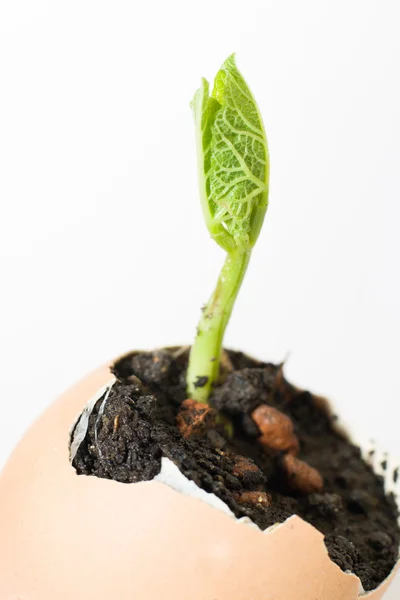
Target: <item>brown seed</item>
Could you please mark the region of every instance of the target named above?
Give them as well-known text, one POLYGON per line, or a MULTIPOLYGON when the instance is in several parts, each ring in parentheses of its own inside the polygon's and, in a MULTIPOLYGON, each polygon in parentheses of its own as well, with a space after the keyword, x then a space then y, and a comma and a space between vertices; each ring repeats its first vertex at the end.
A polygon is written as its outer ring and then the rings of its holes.
POLYGON ((241 493, 235 494, 236 501, 240 504, 248 504, 266 506, 271 506, 271 498, 268 494, 264 492, 254 491, 247 491, 241 493))
POLYGON ((253 420, 257 425, 262 435, 259 439, 259 442, 268 449, 278 451, 287 451, 293 454, 297 454, 299 447, 299 443, 293 431, 294 428, 293 423, 289 417, 280 411, 268 405, 264 404, 256 408, 251 415, 253 420))
POLYGON ((216 420, 216 411, 205 404, 188 399, 181 403, 180 411, 176 418, 177 425, 182 435, 186 438, 203 435, 208 430, 215 426, 216 420))
POLYGON ((234 467, 231 474, 240 479, 242 479, 249 473, 257 473, 260 471, 256 464, 253 461, 242 456, 238 456, 235 462, 234 467))
POLYGON ((267 450, 283 451, 295 456, 298 454, 300 448, 298 440, 296 436, 293 434, 285 438, 281 438, 277 437, 273 438, 270 436, 264 435, 258 438, 259 443, 267 450))
POLYGON ((293 489, 302 493, 309 494, 323 491, 323 479, 320 473, 314 468, 309 465, 305 462, 287 453, 282 460, 283 465, 289 484, 293 489))

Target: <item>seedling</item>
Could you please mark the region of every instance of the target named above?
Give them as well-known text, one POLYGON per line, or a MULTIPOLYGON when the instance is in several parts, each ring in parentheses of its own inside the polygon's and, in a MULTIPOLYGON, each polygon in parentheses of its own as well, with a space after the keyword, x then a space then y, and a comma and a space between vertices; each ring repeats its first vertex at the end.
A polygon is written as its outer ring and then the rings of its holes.
POLYGON ((266 136, 261 116, 254 98, 246 82, 236 66, 234 54, 224 62, 215 78, 213 92, 209 95, 209 83, 204 78, 191 103, 195 122, 198 162, 198 172, 201 202, 205 221, 212 238, 226 251, 227 255, 215 289, 203 311, 198 327, 196 338, 191 350, 187 376, 188 397, 207 404, 212 387, 218 376, 220 359, 224 334, 251 257, 251 253, 261 229, 268 204, 269 159, 266 136))

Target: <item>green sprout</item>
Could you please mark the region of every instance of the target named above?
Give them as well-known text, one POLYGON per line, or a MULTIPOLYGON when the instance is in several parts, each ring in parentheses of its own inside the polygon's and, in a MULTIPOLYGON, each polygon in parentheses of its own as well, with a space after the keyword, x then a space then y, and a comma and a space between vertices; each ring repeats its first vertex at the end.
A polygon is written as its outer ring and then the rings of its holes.
POLYGON ((213 385, 219 376, 219 365, 224 333, 250 260, 251 253, 260 232, 268 204, 269 159, 266 136, 261 116, 254 98, 245 81, 236 66, 234 54, 225 61, 216 76, 211 97, 208 82, 203 78, 201 88, 196 91, 191 105, 195 121, 201 203, 206 224, 212 238, 226 251, 227 255, 215 289, 203 311, 199 324, 196 338, 191 350, 187 375, 187 389, 189 397, 206 404, 213 385))

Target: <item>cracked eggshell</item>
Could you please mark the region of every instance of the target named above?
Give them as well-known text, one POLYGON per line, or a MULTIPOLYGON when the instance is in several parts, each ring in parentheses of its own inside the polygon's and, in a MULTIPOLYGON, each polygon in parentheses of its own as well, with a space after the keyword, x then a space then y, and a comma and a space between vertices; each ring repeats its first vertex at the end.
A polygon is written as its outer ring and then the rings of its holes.
MULTIPOLYGON (((274 600, 278 599, 293 600, 357 600, 361 588, 359 578, 343 572, 328 557, 321 533, 295 515, 266 533, 245 524, 203 501, 178 491, 159 481, 125 484, 93 477, 77 476, 69 461, 69 433, 71 425, 93 395, 110 381, 110 369, 103 366, 65 394, 39 418, 17 447, 0 477, 0 600, 132 600, 136 598, 143 600, 274 600)), ((366 600, 380 600, 394 574, 376 590, 364 596, 366 600)))

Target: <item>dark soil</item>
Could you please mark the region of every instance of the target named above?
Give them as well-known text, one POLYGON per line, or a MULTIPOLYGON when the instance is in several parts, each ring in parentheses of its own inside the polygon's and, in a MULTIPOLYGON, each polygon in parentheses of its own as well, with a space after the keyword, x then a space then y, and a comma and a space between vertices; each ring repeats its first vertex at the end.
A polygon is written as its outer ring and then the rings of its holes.
POLYGON ((299 391, 285 381, 280 366, 255 361, 240 353, 226 352, 221 380, 212 395, 211 402, 233 425, 234 435, 230 439, 222 422, 200 435, 185 439, 177 426, 177 415, 185 398, 185 378, 188 352, 169 349, 128 355, 115 364, 114 371, 118 381, 112 388, 102 416, 98 418, 100 399, 91 415, 88 432, 78 451, 73 464, 79 474, 92 475, 128 483, 152 479, 161 470, 161 456, 169 457, 188 478, 207 491, 214 493, 225 502, 237 516, 249 516, 262 530, 296 513, 323 532, 330 556, 342 569, 352 571, 359 576, 366 591, 373 589, 387 577, 397 560, 400 537, 395 500, 384 492, 383 481, 362 458, 359 450, 335 430, 324 406, 308 392, 299 391), (284 452, 266 449, 259 443, 260 431, 250 415, 261 404, 272 406, 291 418, 300 447, 298 457, 319 471, 323 478, 323 489, 312 493, 295 492, 283 467, 284 452))

